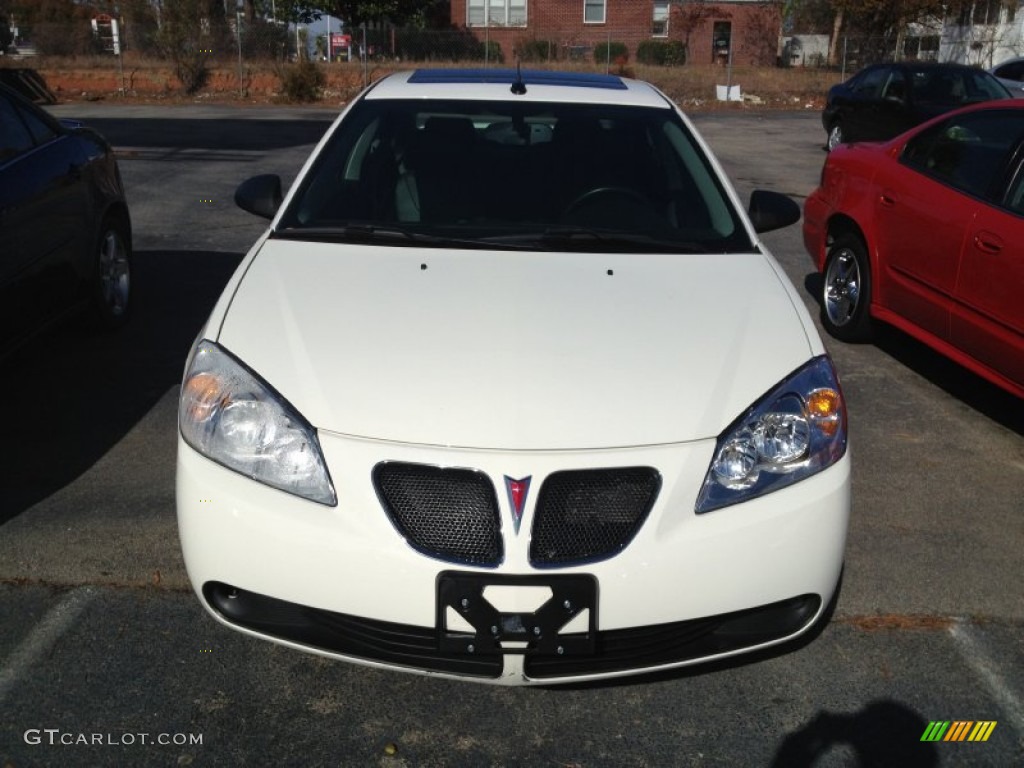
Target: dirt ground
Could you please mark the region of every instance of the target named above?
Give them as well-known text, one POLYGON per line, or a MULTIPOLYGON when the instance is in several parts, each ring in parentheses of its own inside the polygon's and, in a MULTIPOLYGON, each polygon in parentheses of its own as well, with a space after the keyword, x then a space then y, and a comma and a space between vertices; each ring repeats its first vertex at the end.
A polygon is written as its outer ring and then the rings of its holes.
MULTIPOLYGON (((57 102, 92 101, 124 101, 128 103, 203 103, 273 104, 283 102, 281 80, 277 73, 268 69, 255 70, 243 68, 241 80, 237 68, 211 68, 205 86, 195 94, 186 94, 171 68, 140 67, 108 68, 76 68, 43 66, 36 69, 57 102)), ((329 72, 321 97, 324 102, 335 102, 357 92, 362 86, 362 71, 340 70, 329 72)))
MULTIPOLYGON (((204 87, 196 94, 186 95, 172 68, 147 62, 125 62, 121 68, 109 60, 48 60, 0 62, 0 67, 23 68, 27 65, 39 76, 56 102, 103 101, 131 103, 236 103, 240 105, 278 104, 286 102, 281 85, 281 65, 245 66, 224 65, 211 67, 204 87)), ((835 72, 769 68, 748 68, 727 73, 719 67, 628 67, 615 73, 651 81, 685 109, 694 110, 750 108, 820 110, 828 87, 839 79, 835 72), (737 85, 742 98, 735 101, 718 101, 716 86, 737 85)), ((322 65, 326 80, 320 95, 320 103, 333 104, 345 102, 361 90, 365 79, 371 82, 396 69, 416 66, 408 64, 373 64, 365 71, 358 63, 322 65)))

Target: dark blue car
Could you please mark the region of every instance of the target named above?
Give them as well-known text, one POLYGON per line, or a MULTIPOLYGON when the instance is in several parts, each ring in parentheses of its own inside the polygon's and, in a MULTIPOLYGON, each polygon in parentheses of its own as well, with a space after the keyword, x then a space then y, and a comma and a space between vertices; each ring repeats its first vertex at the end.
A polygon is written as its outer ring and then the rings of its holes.
POLYGON ((827 148, 831 150, 840 143, 888 140, 938 115, 972 103, 1011 97, 1011 93, 992 75, 979 69, 962 65, 909 61, 871 65, 829 90, 822 120, 827 136, 827 148))
POLYGON ((39 331, 75 311, 89 308, 101 326, 116 327, 125 321, 131 306, 131 224, 120 173, 110 145, 96 132, 72 122, 58 121, 8 87, 0 85, 0 358, 39 331))

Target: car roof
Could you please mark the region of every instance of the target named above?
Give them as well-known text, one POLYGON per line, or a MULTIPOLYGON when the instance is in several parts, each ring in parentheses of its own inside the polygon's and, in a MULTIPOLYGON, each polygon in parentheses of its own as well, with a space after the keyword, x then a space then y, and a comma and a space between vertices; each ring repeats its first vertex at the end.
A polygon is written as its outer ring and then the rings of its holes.
POLYGON ((962 71, 967 70, 974 72, 984 72, 986 71, 974 66, 953 62, 943 62, 913 60, 899 61, 881 62, 869 65, 856 74, 882 68, 895 68, 921 70, 923 71, 934 70, 962 71))
POLYGON ((489 69, 422 69, 391 74, 377 82, 366 94, 366 99, 450 99, 498 101, 561 102, 626 105, 662 108, 671 108, 671 103, 662 93, 648 83, 612 75, 537 70, 489 69), (525 93, 513 94, 512 85, 519 80, 525 88, 525 93))
POLYGON ((1024 62, 1024 57, 1020 56, 1008 58, 999 62, 987 71, 991 71, 997 69, 1009 64, 1014 64, 1024 62))
POLYGON ((905 61, 895 62, 900 66, 907 68, 920 69, 924 70, 935 69, 964 70, 982 71, 977 67, 955 62, 943 62, 929 61, 909 60, 905 61))

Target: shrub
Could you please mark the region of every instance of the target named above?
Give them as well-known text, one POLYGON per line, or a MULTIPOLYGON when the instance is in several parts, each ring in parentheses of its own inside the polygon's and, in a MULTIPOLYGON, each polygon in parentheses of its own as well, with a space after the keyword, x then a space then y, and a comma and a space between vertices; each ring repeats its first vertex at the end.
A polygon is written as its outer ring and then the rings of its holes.
POLYGON ((678 66, 686 63, 686 46, 680 41, 663 41, 647 40, 641 42, 638 46, 636 54, 637 61, 643 64, 663 66, 678 66))
POLYGON ((207 64, 209 57, 208 50, 196 44, 189 42, 173 50, 170 56, 174 64, 175 74, 182 85, 184 92, 189 95, 195 94, 205 86, 209 76, 209 69, 207 64))
POLYGON ((200 0, 178 0, 173 4, 165 2, 161 26, 155 41, 162 56, 173 62, 175 73, 187 95, 194 94, 205 85, 209 75, 208 63, 211 57, 233 48, 233 39, 223 14, 223 7, 200 0), (214 15, 213 10, 220 7, 220 15, 214 15))
POLYGON ((490 62, 503 63, 504 59, 501 45, 495 41, 487 41, 485 49, 482 45, 481 49, 486 55, 486 56, 482 54, 480 58, 487 58, 490 62))
POLYGON ((530 39, 521 41, 517 44, 516 53, 520 61, 527 62, 535 62, 548 61, 557 59, 558 47, 558 43, 548 40, 530 39))
POLYGON ((597 44, 594 48, 594 61, 598 64, 605 64, 609 62, 628 61, 629 52, 626 44, 621 42, 612 41, 597 44))
POLYGON ((242 53, 245 60, 258 59, 272 59, 281 60, 285 58, 285 54, 291 40, 286 26, 259 20, 243 24, 242 45, 242 53))
POLYGON ((325 83, 325 76, 321 69, 313 62, 306 60, 282 69, 280 76, 284 97, 289 102, 298 103, 315 101, 319 99, 321 90, 325 83))
POLYGON ((405 29, 396 31, 395 40, 395 54, 399 59, 418 61, 480 61, 486 58, 493 62, 504 62, 500 44, 494 41, 483 42, 478 40, 469 32, 462 30, 431 30, 405 29))
POLYGON ((31 29, 32 41, 41 55, 68 56, 86 55, 103 53, 103 49, 87 22, 76 20, 70 23, 61 23, 47 22, 34 24, 31 29))

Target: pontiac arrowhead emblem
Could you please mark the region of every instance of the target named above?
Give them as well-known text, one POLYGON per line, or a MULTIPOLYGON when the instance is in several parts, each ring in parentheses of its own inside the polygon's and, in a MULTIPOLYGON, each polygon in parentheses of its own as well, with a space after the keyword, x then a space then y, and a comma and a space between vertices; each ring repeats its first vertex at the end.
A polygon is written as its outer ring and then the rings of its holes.
POLYGON ((532 475, 519 480, 513 479, 508 476, 504 476, 509 502, 513 517, 514 528, 516 535, 518 535, 528 494, 532 475))

